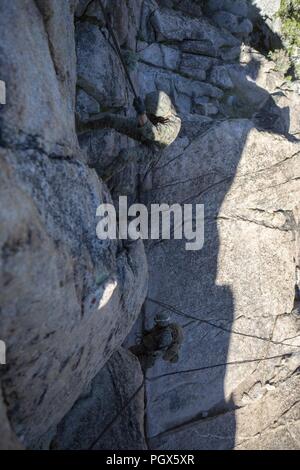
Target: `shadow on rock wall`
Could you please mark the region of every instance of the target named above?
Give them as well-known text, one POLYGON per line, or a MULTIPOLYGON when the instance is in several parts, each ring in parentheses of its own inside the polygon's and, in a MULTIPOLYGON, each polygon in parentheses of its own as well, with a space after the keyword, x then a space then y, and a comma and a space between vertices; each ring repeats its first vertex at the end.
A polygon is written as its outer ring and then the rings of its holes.
MULTIPOLYGON (((155 203, 200 203, 205 205, 205 243, 202 251, 185 251, 185 241, 151 241, 146 244, 150 275, 150 282, 145 321, 148 328, 152 325, 154 315, 160 310, 169 310, 173 320, 182 324, 186 335, 178 365, 170 365, 160 362, 146 374, 147 398, 146 408, 148 443, 154 449, 231 449, 242 444, 241 430, 247 430, 247 420, 253 418, 257 410, 243 407, 254 400, 254 390, 257 382, 263 390, 267 375, 272 373, 277 359, 270 360, 266 367, 260 359, 287 351, 287 345, 271 341, 274 330, 274 314, 284 313, 293 296, 294 266, 289 261, 291 246, 287 249, 281 245, 296 227, 291 210, 296 201, 286 197, 281 185, 287 183, 281 176, 286 170, 285 158, 292 157, 295 137, 288 134, 290 128, 289 107, 278 107, 277 100, 285 94, 279 89, 273 94, 257 84, 263 57, 251 49, 251 39, 247 49, 244 45, 240 55, 248 60, 243 64, 224 64, 234 85, 229 94, 231 100, 222 100, 220 108, 223 118, 214 120, 181 111, 183 127, 180 137, 164 154, 152 172, 152 188, 142 191, 141 201, 149 205, 155 203), (285 290, 275 293, 273 286, 278 285, 283 275, 285 290), (236 413, 245 413, 236 435, 236 413), (270 242, 279 252, 275 260, 270 242), (278 190, 271 190, 274 180, 278 185, 278 190)), ((166 77, 159 87, 169 92, 176 104, 176 76, 169 71, 169 83, 166 77)), ((293 172, 290 166, 291 186, 293 172)), ((257 423, 253 428, 260 429, 257 423)))
MULTIPOLYGON (((294 428, 289 416, 295 401, 295 359, 278 357, 292 350, 297 335, 295 322, 289 313, 293 306, 295 274, 294 218, 293 210, 299 196, 295 162, 299 151, 294 138, 286 134, 300 132, 292 113, 289 117, 290 94, 280 86, 284 80, 262 54, 241 43, 251 31, 246 2, 210 2, 210 6, 219 4, 226 9, 212 7, 205 15, 199 5, 205 2, 170 0, 159 1, 119 0, 112 19, 122 48, 134 52, 137 58, 136 78, 142 94, 160 88, 170 94, 183 120, 182 133, 175 143, 162 154, 145 186, 140 188, 140 203, 201 203, 205 205, 205 245, 201 251, 185 251, 185 241, 148 241, 146 245, 150 277, 149 293, 145 308, 145 325, 150 328, 155 313, 161 309, 170 310, 173 320, 183 324, 185 338, 179 362, 173 366, 160 362, 146 374, 145 404, 147 445, 154 449, 219 449, 272 447, 291 440, 288 434, 294 428)), ((65 336, 78 310, 77 342, 86 346, 85 360, 80 362, 80 375, 75 375, 70 361, 63 381, 55 380, 55 386, 65 385, 69 400, 60 408, 61 395, 50 388, 46 395, 33 384, 36 399, 41 398, 32 422, 23 418, 19 432, 35 434, 25 441, 37 446, 38 437, 52 425, 52 448, 92 448, 115 448, 144 447, 143 391, 131 401, 135 387, 141 387, 141 373, 136 360, 122 350, 116 353, 98 375, 99 367, 119 345, 137 314, 144 297, 147 279, 141 243, 119 251, 115 242, 112 260, 125 280, 114 305, 107 304, 108 313, 101 322, 93 309, 81 318, 81 296, 69 307, 54 310, 67 328, 59 329, 65 336)), ((110 42, 97 2, 80 0, 76 14, 78 107, 87 115, 119 110, 126 104, 128 89, 120 63, 110 42)), ((79 212, 89 206, 89 235, 93 237, 95 208, 104 198, 99 193, 97 176, 88 166, 101 171, 120 151, 134 143, 110 130, 91 132, 79 141, 87 154, 72 172, 66 159, 60 164, 64 171, 52 174, 52 194, 64 201, 78 201, 76 208, 83 232, 71 242, 83 250, 82 240, 86 241, 87 220, 79 212), (66 186, 65 174, 69 175, 70 185, 66 186), (56 190, 58 180, 63 196, 56 190)), ((93 303, 95 283, 110 249, 99 249, 91 243, 81 279, 89 281, 93 303)), ((133 164, 118 177, 121 184, 130 180, 134 189, 142 169, 133 164)), ((66 360, 66 342, 60 341, 62 348, 58 366, 66 360)), ((58 165, 43 154, 48 166, 40 169, 49 176, 48 167, 58 165)), ((47 287, 50 315, 52 319, 53 291, 47 287)), ((60 301, 70 298, 71 282, 65 297, 58 288, 60 301)), ((76 360, 77 344, 70 350, 71 359, 76 360)), ((22 408, 27 415, 33 400, 26 395, 29 405, 22 408)), ((61 233, 60 226, 53 224, 54 234, 61 233)), ((62 136, 55 125, 55 141, 62 136)), ((18 424, 20 413, 15 409, 14 420, 18 424)), ((103 185, 105 200, 109 200, 107 188, 103 185)), ((37 372, 44 383, 43 368, 37 372)), ((117 188, 112 186, 113 196, 118 195, 117 188)), ((35 9, 37 24, 42 21, 35 9)), ((51 344, 57 354, 57 343, 51 344)))
MULTIPOLYGON (((155 203, 200 203, 205 205, 205 245, 201 251, 185 251, 185 241, 150 241, 145 243, 149 265, 150 281, 144 321, 149 329, 158 310, 170 310, 173 320, 181 323, 186 335, 178 365, 171 365, 159 361, 146 375, 145 429, 148 446, 154 449, 232 449, 243 445, 243 436, 249 436, 249 446, 254 445, 255 435, 262 434, 264 423, 273 423, 281 413, 282 389, 270 391, 269 378, 276 384, 277 376, 288 375, 281 363, 281 357, 265 360, 294 349, 284 338, 293 336, 295 324, 285 313, 290 311, 293 303, 294 274, 293 210, 297 196, 294 166, 296 156, 294 131, 300 128, 290 119, 287 92, 279 88, 285 79, 261 53, 252 49, 253 42, 260 49, 260 40, 251 31, 246 2, 212 2, 207 12, 200 7, 204 2, 163 0, 158 3, 148 0, 143 5, 136 49, 138 64, 136 74, 141 94, 161 88, 170 95, 180 114, 183 124, 181 135, 158 159, 145 186, 141 185, 139 201, 149 205, 155 203), (272 404, 272 412, 263 403, 264 398, 272 404), (215 5, 226 3, 225 11, 215 5)), ((110 112, 116 104, 123 105, 126 84, 118 60, 109 68, 114 53, 96 25, 84 15, 79 21, 78 36, 79 75, 85 79, 80 81, 80 96, 86 100, 90 90, 103 88, 110 112), (91 73, 91 64, 97 64, 97 74, 91 73), (99 61, 99 51, 103 52, 104 67, 99 61), (111 78, 115 72, 118 77, 119 87, 111 78), (90 35, 94 40, 91 47, 87 47, 90 35)), ((91 165, 101 171, 121 149, 133 144, 117 137, 113 131, 88 133, 81 141, 89 156, 91 165), (99 160, 99 146, 104 154, 99 160)), ((138 181, 142 182, 144 169, 133 163, 110 184, 114 198, 120 195, 124 182, 134 190, 138 181)), ((103 433, 97 444, 102 449, 111 437, 112 426, 103 433)), ((90 95, 87 107, 95 115, 99 110, 90 95)), ((63 424, 65 434, 68 438, 68 428, 64 425, 73 419, 70 415, 63 424)), ((142 317, 134 330, 140 333, 142 317)), ((129 47, 124 37, 120 42, 129 47)), ((90 8, 89 15, 98 15, 90 8)), ((141 144, 141 153, 148 153, 141 144)), ((116 415, 115 427, 121 417, 116 415)))

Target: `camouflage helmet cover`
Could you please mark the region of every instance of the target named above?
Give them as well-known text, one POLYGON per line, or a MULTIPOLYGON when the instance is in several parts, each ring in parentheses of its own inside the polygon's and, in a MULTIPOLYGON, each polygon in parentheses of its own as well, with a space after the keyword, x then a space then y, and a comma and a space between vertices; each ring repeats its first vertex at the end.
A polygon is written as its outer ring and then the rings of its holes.
POLYGON ((165 312, 163 312, 156 315, 154 321, 155 319, 155 323, 162 324, 167 324, 170 320, 170 315, 165 312))
POLYGON ((152 114, 158 117, 164 117, 169 115, 172 111, 172 103, 170 98, 165 92, 161 91, 156 91, 146 95, 145 102, 146 110, 148 114, 152 114))

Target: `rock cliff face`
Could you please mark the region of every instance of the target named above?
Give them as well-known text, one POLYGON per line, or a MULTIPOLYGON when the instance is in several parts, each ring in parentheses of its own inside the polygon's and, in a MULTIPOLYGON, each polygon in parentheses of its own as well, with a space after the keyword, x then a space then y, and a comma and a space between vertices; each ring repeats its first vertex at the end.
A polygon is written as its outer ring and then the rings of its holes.
MULTIPOLYGON (((277 66, 257 49, 257 16, 275 18, 276 2, 205 0, 129 0, 103 1, 136 86, 142 95, 160 88, 170 95, 182 119, 182 130, 177 140, 167 149, 148 175, 147 183, 137 188, 141 168, 133 162, 106 186, 101 179, 103 172, 123 148, 137 144, 112 130, 89 131, 77 138, 75 127, 75 110, 79 120, 104 111, 133 115, 132 96, 97 0, 2 0, 0 8, 0 26, 3 36, 0 48, 0 79, 7 83, 7 104, 0 110, 1 194, 1 338, 7 342, 7 366, 1 366, 1 446, 6 447, 77 449, 252 449, 299 448, 299 313, 295 304, 296 271, 300 264, 299 252, 300 100, 296 82, 287 82, 277 66), (123 245, 120 241, 102 241, 96 238, 96 210, 100 203, 114 200, 126 185, 150 208, 151 203, 197 203, 205 205, 205 244, 201 251, 185 251, 185 240, 152 240, 123 245), (184 328, 185 339, 178 364, 158 363, 143 377, 138 360, 124 348, 135 341, 135 333, 141 333, 141 323, 151 328, 155 313, 164 308, 184 328)), ((277 33, 267 24, 269 35, 277 33)))
POLYGON ((147 273, 144 249, 141 242, 126 250, 115 241, 101 241, 96 236, 96 210, 100 203, 110 200, 110 194, 93 169, 86 165, 75 134, 75 108, 76 62, 74 25, 75 1, 39 2, 18 0, 1 2, 1 77, 7 85, 7 102, 1 112, 1 337, 7 344, 7 365, 1 368, 1 385, 8 416, 14 430, 26 447, 35 447, 45 433, 47 437, 69 410, 129 332, 140 311, 147 290, 147 273))

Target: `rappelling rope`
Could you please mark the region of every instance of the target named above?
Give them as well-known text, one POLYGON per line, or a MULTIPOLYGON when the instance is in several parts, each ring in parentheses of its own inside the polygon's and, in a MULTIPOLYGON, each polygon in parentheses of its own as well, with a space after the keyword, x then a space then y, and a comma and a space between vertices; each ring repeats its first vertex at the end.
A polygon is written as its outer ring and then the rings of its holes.
POLYGON ((123 406, 120 410, 107 425, 101 433, 93 442, 89 447, 88 450, 92 450, 101 439, 111 428, 117 420, 122 413, 126 410, 129 405, 142 389, 144 387, 145 381, 145 377, 142 381, 141 385, 138 387, 130 398, 123 406))
POLYGON ((144 377, 144 378, 140 386, 136 389, 134 393, 113 418, 107 425, 101 433, 93 442, 89 447, 89 450, 92 450, 98 443, 101 439, 112 427, 118 419, 138 394, 144 386, 146 381, 150 382, 162 378, 178 374, 187 373, 203 372, 212 369, 230 366, 248 364, 265 361, 279 359, 286 359, 296 355, 300 354, 299 352, 289 352, 281 354, 268 357, 257 358, 240 360, 238 361, 227 362, 209 365, 193 369, 183 370, 171 372, 166 374, 149 378, 144 377))
POLYGON ((280 345, 292 347, 300 349, 300 345, 296 345, 288 343, 284 341, 276 341, 266 337, 260 337, 260 336, 231 329, 215 323, 209 320, 203 318, 199 318, 195 316, 185 313, 173 306, 157 300, 147 297, 146 301, 159 305, 159 306, 172 312, 179 316, 187 318, 210 326, 230 334, 233 334, 255 339, 258 340, 276 345, 280 345))
POLYGON ((121 63, 125 72, 126 77, 129 83, 135 98, 138 98, 138 95, 136 91, 124 59, 117 39, 113 29, 110 23, 110 21, 107 13, 103 5, 102 4, 101 0, 99 0, 99 2, 100 8, 103 14, 106 25, 115 47, 117 55, 118 55, 121 63))

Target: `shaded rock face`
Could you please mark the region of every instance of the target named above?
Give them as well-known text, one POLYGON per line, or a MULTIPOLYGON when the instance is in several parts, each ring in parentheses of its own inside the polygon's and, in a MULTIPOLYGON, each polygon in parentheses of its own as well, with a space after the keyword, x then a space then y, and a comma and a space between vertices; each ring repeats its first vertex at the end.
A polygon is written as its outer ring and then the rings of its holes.
MULTIPOLYGON (((298 202, 299 198, 299 144, 295 138, 299 132, 299 119, 295 117, 300 97, 285 84, 283 76, 276 72, 273 65, 249 45, 237 45, 239 38, 236 27, 240 19, 231 18, 230 6, 241 2, 209 2, 203 20, 223 28, 216 37, 226 41, 226 56, 221 41, 216 51, 207 36, 209 29, 201 36, 199 23, 187 18, 183 21, 181 12, 173 11, 168 23, 167 10, 155 10, 155 16, 162 19, 152 24, 158 32, 158 40, 179 51, 178 64, 189 47, 196 60, 203 58, 213 60, 204 70, 206 83, 220 90, 219 94, 189 79, 190 86, 180 87, 181 79, 161 65, 153 63, 142 69, 144 91, 162 87, 170 93, 181 112, 183 127, 180 137, 152 172, 152 187, 142 191, 142 200, 149 206, 154 203, 202 203, 205 209, 205 242, 202 251, 186 252, 185 241, 151 241, 146 244, 150 280, 145 312, 146 327, 150 327, 158 309, 169 309, 173 321, 179 321, 184 328, 185 338, 179 363, 171 366, 161 362, 148 372, 146 383, 147 409, 147 434, 150 447, 156 449, 201 449, 298 448, 299 398, 292 384, 300 382, 296 372, 299 365, 299 319, 293 314, 295 274, 298 261, 296 235, 299 228, 298 202), (208 104, 217 108, 216 117, 207 116, 208 104), (282 106, 289 95, 296 106, 282 106), (287 401, 286 393, 291 386, 291 392, 287 401), (295 353, 286 358, 284 353, 295 353)), ((174 68, 175 73, 180 73, 180 65, 174 68)), ((143 58, 148 49, 143 46, 143 58)))
POLYGON ((26 1, 1 2, 1 78, 5 80, 7 89, 7 104, 1 108, 1 185, 1 260, 1 337, 7 344, 7 366, 1 366, 1 386, 11 427, 26 447, 35 447, 40 440, 56 426, 116 349, 120 346, 137 317, 145 297, 147 286, 146 261, 142 241, 125 250, 116 240, 101 241, 96 237, 97 211, 98 204, 111 201, 111 195, 94 170, 87 166, 75 134, 75 107, 76 63, 74 21, 75 1, 53 2, 26 1))
POLYGON ((268 1, 262 0, 254 0, 250 4, 249 15, 253 24, 253 30, 252 39, 255 46, 263 48, 266 53, 271 50, 283 48, 282 39, 282 28, 281 21, 278 14, 280 9, 281 0, 268 1))
POLYGON ((106 111, 135 116, 131 105, 133 96, 109 36, 98 2, 87 0, 1 2, 0 28, 4 32, 0 50, 0 70, 7 87, 7 104, 1 110, 1 225, 1 338, 8 343, 7 366, 0 366, 3 398, 3 448, 17 445, 14 432, 25 447, 71 449, 254 449, 299 448, 299 422, 299 319, 295 305, 296 267, 299 263, 299 166, 300 100, 293 84, 288 84, 272 62, 253 47, 252 3, 244 1, 148 0, 104 1, 137 90, 142 96, 159 88, 170 95, 183 121, 179 137, 163 154, 141 185, 142 167, 135 161, 105 186, 100 176, 121 150, 138 144, 112 130, 90 131, 77 138, 75 130, 75 109, 79 120, 106 111), (140 241, 124 246, 119 241, 99 241, 96 236, 96 209, 100 203, 115 200, 125 186, 150 208, 150 203, 204 203, 205 217, 205 243, 201 251, 186 251, 185 241, 157 240, 145 242, 140 241), (155 314, 162 309, 183 326, 185 338, 178 364, 159 362, 145 375, 145 388, 139 363, 131 354, 120 348, 138 316, 146 296, 149 269, 149 290, 143 313, 123 347, 134 342, 143 325, 150 329, 155 314))
POLYGON ((143 384, 144 378, 137 358, 122 348, 115 352, 106 365, 93 380, 88 391, 74 406, 57 428, 57 433, 51 445, 51 449, 90 449, 99 450, 103 449, 136 450, 143 450, 147 448, 144 437, 144 389, 143 384), (117 397, 112 402, 112 397, 117 397))
POLYGON ((9 421, 7 417, 7 411, 3 399, 1 392, 0 399, 0 429, 1 433, 0 450, 20 450, 23 448, 11 428, 9 421))
MULTIPOLYGON (((147 428, 150 447, 162 449, 218 449, 244 448, 244 440, 261 433, 260 447, 295 446, 293 438, 276 444, 277 426, 275 417, 270 417, 274 431, 274 443, 269 432, 264 430, 264 420, 260 422, 259 411, 268 402, 268 393, 276 389, 276 400, 283 406, 278 415, 288 412, 290 406, 296 404, 296 394, 291 402, 286 402, 285 394, 291 377, 299 365, 299 356, 295 355, 287 359, 277 356, 299 350, 299 321, 292 313, 294 297, 296 244, 295 239, 296 223, 294 210, 299 189, 299 146, 278 135, 255 129, 251 121, 238 119, 215 124, 191 140, 182 157, 170 158, 154 171, 152 191, 146 197, 149 205, 155 201, 171 204, 180 201, 203 203, 205 208, 205 242, 202 251, 186 251, 184 241, 149 242, 147 248, 150 276, 149 290, 151 297, 146 304, 146 326, 150 325, 157 308, 170 308, 173 320, 183 325, 185 338, 179 363, 171 367, 160 362, 147 375, 147 428), (240 411, 235 416, 234 409, 242 409, 257 420, 254 427, 247 427, 240 411)), ((289 428, 291 422, 283 420, 283 426, 289 428)), ((291 417, 292 426, 298 426, 291 417)))

